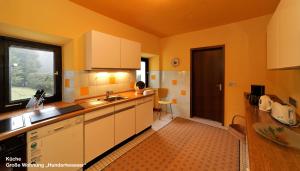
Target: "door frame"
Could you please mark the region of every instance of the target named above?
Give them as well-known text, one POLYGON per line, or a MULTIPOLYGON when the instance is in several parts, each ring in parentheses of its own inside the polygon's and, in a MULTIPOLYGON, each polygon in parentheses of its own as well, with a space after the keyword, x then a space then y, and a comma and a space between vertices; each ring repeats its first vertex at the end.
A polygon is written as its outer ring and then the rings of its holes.
POLYGON ((193 92, 192 94, 193 88, 192 89, 193 85, 193 67, 192 63, 193 55, 193 51, 204 50, 214 49, 218 48, 222 48, 223 55, 222 56, 224 59, 223 69, 224 67, 223 75, 224 73, 223 78, 223 96, 222 117, 222 125, 224 125, 225 107, 225 73, 226 69, 225 66, 226 61, 225 54, 225 44, 222 45, 208 46, 205 47, 193 48, 190 49, 190 116, 191 118, 194 117, 193 112, 193 92))

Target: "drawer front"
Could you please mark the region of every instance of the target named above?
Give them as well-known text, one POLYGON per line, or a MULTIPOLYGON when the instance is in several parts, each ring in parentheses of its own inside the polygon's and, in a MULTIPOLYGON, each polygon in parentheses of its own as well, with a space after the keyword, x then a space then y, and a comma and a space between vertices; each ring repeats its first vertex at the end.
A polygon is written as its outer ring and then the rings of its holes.
POLYGON ((119 112, 118 111, 129 107, 134 106, 136 105, 136 101, 131 101, 129 102, 128 102, 120 104, 115 105, 115 112, 119 112))
POLYGON ((136 100, 136 105, 142 104, 144 102, 144 98, 141 98, 136 100))
POLYGON ((151 97, 147 97, 143 98, 143 102, 148 102, 153 100, 153 96, 149 96, 151 97))
POLYGON ((79 115, 81 116, 78 116, 55 123, 32 130, 27 132, 27 142, 35 141, 36 140, 52 134, 56 132, 54 131, 61 128, 71 127, 70 126, 82 123, 83 121, 83 115, 79 115))
POLYGON ((114 112, 114 107, 112 106, 113 107, 109 107, 102 109, 91 112, 85 114, 84 121, 86 121, 100 117, 106 115, 115 113, 114 112))

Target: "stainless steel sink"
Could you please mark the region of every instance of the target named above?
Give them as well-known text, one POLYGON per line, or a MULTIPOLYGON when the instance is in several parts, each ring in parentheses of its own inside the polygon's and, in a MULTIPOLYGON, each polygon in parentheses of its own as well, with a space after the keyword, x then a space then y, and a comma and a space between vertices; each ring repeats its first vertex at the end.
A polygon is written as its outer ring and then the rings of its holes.
POLYGON ((119 100, 123 100, 127 99, 127 97, 119 96, 109 96, 108 98, 102 99, 97 99, 100 101, 104 100, 105 101, 110 102, 114 102, 119 100))

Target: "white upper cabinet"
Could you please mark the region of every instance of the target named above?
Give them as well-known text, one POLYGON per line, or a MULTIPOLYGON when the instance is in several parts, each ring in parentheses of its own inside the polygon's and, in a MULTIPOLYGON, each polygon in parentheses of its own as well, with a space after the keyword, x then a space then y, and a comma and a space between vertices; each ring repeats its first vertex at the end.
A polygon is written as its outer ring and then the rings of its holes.
POLYGON ((91 31, 86 34, 86 68, 87 70, 104 68, 120 68, 120 38, 108 34, 100 33, 102 32, 91 31))
POLYGON ((267 43, 268 69, 288 68, 295 67, 300 67, 300 50, 299 46, 300 42, 300 0, 281 0, 281 1, 272 17, 268 26, 267 35, 267 43))
POLYGON ((141 50, 141 44, 137 42, 125 39, 107 34, 95 31, 91 31, 86 33, 85 37, 86 41, 86 70, 101 69, 135 69, 140 68, 141 50))
POLYGON ((279 43, 278 39, 279 31, 279 27, 278 25, 279 23, 277 19, 277 13, 275 13, 271 19, 267 28, 267 65, 268 69, 272 69, 278 67, 279 65, 279 43))
POLYGON ((138 69, 140 68, 141 60, 141 44, 137 42, 121 38, 121 68, 131 68, 138 69))

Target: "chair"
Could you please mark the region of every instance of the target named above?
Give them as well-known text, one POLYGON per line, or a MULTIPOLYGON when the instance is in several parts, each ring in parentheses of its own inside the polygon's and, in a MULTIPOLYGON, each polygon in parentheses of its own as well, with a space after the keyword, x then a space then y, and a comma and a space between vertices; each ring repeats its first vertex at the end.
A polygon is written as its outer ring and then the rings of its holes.
POLYGON ((232 118, 232 122, 229 126, 229 129, 228 129, 230 133, 233 133, 231 134, 238 138, 244 140, 246 135, 246 128, 243 124, 235 123, 235 121, 239 118, 243 120, 245 123, 245 117, 240 115, 234 115, 233 120, 232 118))
POLYGON ((162 106, 165 105, 166 105, 166 111, 167 113, 167 109, 168 105, 169 105, 172 118, 173 119, 172 105, 172 101, 163 100, 167 97, 168 93, 168 89, 166 88, 158 88, 158 95, 159 101, 158 99, 159 109, 159 119, 160 119, 162 111, 162 106))

